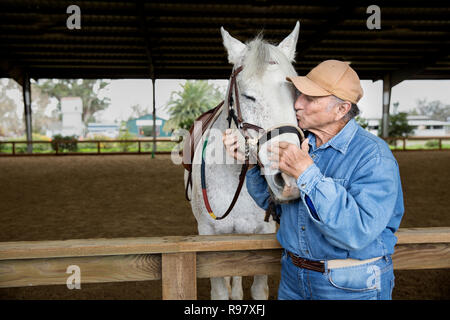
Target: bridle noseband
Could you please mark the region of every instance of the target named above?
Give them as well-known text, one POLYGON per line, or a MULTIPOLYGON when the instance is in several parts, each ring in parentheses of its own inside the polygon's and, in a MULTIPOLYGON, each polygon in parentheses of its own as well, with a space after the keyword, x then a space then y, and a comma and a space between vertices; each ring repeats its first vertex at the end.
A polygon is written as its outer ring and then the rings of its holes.
MULTIPOLYGON (((245 139, 245 160, 239 175, 239 184, 231 203, 227 210, 222 216, 218 217, 215 215, 209 204, 206 188, 205 164, 204 155, 208 140, 206 137, 202 150, 201 179, 202 192, 205 205, 208 212, 213 219, 218 220, 224 219, 232 210, 238 198, 244 182, 246 173, 249 165, 250 149, 250 145, 256 146, 256 159, 259 166, 264 167, 259 158, 259 152, 260 148, 263 144, 276 136, 286 133, 295 133, 298 137, 301 144, 305 138, 303 131, 298 127, 291 125, 283 125, 274 127, 266 131, 266 130, 256 125, 243 121, 239 98, 239 92, 236 79, 237 75, 244 69, 242 65, 232 72, 230 79, 230 84, 227 97, 227 104, 228 116, 227 115, 228 126, 230 129, 232 120, 241 134, 245 139), (251 138, 248 134, 248 129, 256 130, 259 134, 259 138, 251 138)), ((267 213, 265 221, 268 221, 267 213)))
POLYGON ((256 159, 259 166, 264 167, 258 156, 260 148, 263 144, 276 136, 287 133, 292 133, 298 136, 300 143, 305 139, 303 131, 299 128, 295 126, 286 124, 273 127, 267 130, 264 129, 256 125, 243 121, 242 116, 239 99, 239 92, 236 79, 237 75, 243 70, 243 66, 239 66, 232 74, 230 78, 230 86, 227 99, 228 103, 227 110, 228 108, 228 128, 231 128, 231 121, 233 121, 241 134, 245 139, 245 158, 247 162, 249 159, 249 153, 250 149, 249 145, 254 145, 256 148, 256 159), (250 138, 247 131, 249 128, 259 132, 259 138, 250 138), (234 91, 235 103, 235 109, 233 108, 234 102, 233 93, 234 91), (235 110, 237 110, 237 116, 235 110))

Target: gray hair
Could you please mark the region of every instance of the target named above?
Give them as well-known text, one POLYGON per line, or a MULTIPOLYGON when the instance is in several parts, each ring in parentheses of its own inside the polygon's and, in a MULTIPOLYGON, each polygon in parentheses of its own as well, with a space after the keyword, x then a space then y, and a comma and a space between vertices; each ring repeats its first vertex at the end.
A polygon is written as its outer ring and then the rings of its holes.
MULTIPOLYGON (((359 115, 360 113, 359 106, 358 108, 357 104, 351 103, 351 107, 349 111, 344 115, 343 119, 347 122, 359 115)), ((333 95, 334 101, 330 102, 328 109, 329 110, 337 104, 340 103, 344 103, 345 101, 333 95)))

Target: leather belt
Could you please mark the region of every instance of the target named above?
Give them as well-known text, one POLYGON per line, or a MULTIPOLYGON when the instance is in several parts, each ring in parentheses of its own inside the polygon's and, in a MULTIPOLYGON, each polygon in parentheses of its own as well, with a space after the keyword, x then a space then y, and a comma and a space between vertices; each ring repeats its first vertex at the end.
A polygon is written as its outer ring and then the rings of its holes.
POLYGON ((292 253, 288 251, 287 252, 289 256, 290 256, 293 263, 295 265, 300 268, 302 268, 306 269, 323 273, 325 272, 325 265, 323 262, 304 259, 296 256, 292 253))

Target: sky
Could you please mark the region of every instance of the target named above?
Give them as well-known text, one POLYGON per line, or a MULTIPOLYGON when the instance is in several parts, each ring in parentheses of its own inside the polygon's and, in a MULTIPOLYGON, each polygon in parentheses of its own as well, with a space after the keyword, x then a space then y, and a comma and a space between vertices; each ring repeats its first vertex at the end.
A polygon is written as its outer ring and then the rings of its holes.
MULTIPOLYGON (((111 122, 123 120, 127 120, 130 114, 132 105, 139 104, 152 112, 152 86, 150 80, 112 80, 105 93, 111 100, 111 106, 101 114, 101 119, 105 122, 111 122)), ((427 101, 439 100, 446 104, 450 104, 450 80, 408 80, 400 83, 392 88, 391 101, 391 113, 393 103, 399 102, 398 112, 409 111, 416 107, 418 99, 427 99, 427 101)), ((377 81, 363 80, 361 81, 364 92, 364 96, 358 104, 360 108, 362 117, 367 118, 381 118, 382 112, 382 80, 377 81)), ((187 80, 156 80, 156 108, 157 116, 167 119, 169 115, 165 107, 170 98, 171 92, 181 90, 181 86, 187 80)), ((227 80, 210 80, 210 82, 223 87, 227 86, 227 80)))

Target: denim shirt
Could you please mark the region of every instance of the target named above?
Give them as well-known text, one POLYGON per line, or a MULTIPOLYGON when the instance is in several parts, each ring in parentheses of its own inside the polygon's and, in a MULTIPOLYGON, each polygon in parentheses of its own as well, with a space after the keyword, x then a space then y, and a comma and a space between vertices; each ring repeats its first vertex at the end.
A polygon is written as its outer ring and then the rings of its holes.
MULTIPOLYGON (((351 258, 360 260, 393 254, 397 239, 394 234, 399 226, 404 212, 403 197, 398 164, 387 144, 381 139, 363 129, 352 118, 341 131, 325 144, 317 148, 314 134, 308 133, 310 147, 309 153, 314 162, 298 177, 297 182, 301 194, 300 199, 287 203, 277 204, 277 212, 280 216, 280 227, 277 233, 277 238, 282 247, 301 257, 312 260, 326 260, 351 258)), ((267 183, 257 166, 246 172, 246 185, 250 195, 261 208, 267 209, 269 196, 267 183)))

